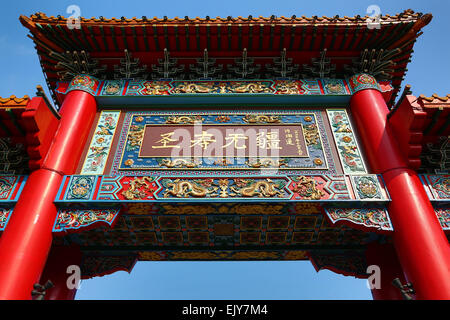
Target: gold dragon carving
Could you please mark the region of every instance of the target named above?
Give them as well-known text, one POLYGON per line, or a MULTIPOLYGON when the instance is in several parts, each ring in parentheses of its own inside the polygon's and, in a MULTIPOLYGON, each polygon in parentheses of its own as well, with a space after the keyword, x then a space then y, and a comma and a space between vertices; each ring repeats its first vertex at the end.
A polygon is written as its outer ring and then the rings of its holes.
POLYGON ((284 159, 272 159, 269 158, 265 159, 257 159, 259 160, 253 162, 247 161, 245 162, 249 167, 256 168, 279 167, 286 166, 287 166, 286 160, 284 159))
POLYGON ((220 198, 235 197, 285 197, 284 193, 280 190, 278 188, 277 184, 270 179, 256 181, 239 179, 237 182, 235 178, 235 185, 228 186, 231 180, 226 178, 224 179, 219 179, 217 183, 210 181, 185 180, 177 179, 172 182, 167 182, 167 189, 164 193, 164 197, 167 198, 171 196, 181 198, 186 198, 190 196, 199 198, 208 196, 213 197, 219 196, 220 198))
POLYGON ((153 188, 150 188, 149 183, 153 183, 153 179, 148 177, 142 177, 140 180, 137 176, 135 179, 131 181, 130 186, 131 187, 124 191, 123 190, 122 195, 128 200, 139 200, 143 199, 148 195, 148 191, 153 191, 153 188))
POLYGON ((296 184, 293 189, 292 191, 299 194, 303 199, 310 200, 320 200, 325 194, 322 190, 318 189, 316 185, 316 181, 312 178, 304 176, 300 176, 296 182, 296 184))
POLYGON ((183 82, 183 83, 179 85, 175 88, 174 93, 207 93, 211 92, 212 88, 212 84, 201 85, 195 83, 183 82))
POLYGON ((281 122, 281 118, 279 116, 261 115, 250 114, 246 114, 246 116, 242 120, 248 123, 279 123, 281 122))
POLYGON ((145 95, 164 95, 168 93, 166 93, 170 88, 166 83, 158 81, 155 82, 147 83, 144 84, 144 88, 141 92, 145 95))
POLYGON ((203 119, 202 117, 192 116, 169 116, 166 121, 167 124, 194 124, 194 123, 203 121, 203 119))
POLYGON ((301 94, 301 91, 300 91, 297 83, 292 81, 281 81, 277 83, 277 87, 276 88, 278 92, 276 93, 281 94, 301 94))
POLYGON ((140 146, 144 135, 145 126, 132 126, 128 134, 128 143, 130 147, 133 147, 140 146))
POLYGON ((245 83, 240 85, 233 88, 233 92, 238 93, 270 93, 273 91, 272 90, 261 82, 254 82, 250 83, 245 83))
POLYGON ((160 165, 160 166, 164 166, 168 168, 172 168, 179 167, 184 168, 182 167, 189 168, 194 168, 198 166, 198 163, 191 161, 185 160, 187 159, 183 159, 179 158, 181 159, 173 159, 175 160, 167 159, 162 159, 160 165))
POLYGON ((308 146, 317 144, 319 141, 319 132, 317 127, 315 124, 312 124, 304 126, 304 130, 303 130, 306 142, 308 146))
MULTIPOLYGON (((262 181, 256 181, 247 186, 242 187, 238 189, 231 185, 230 190, 243 197, 252 197, 256 196, 261 197, 273 197, 275 196, 282 197, 284 196, 283 192, 279 190, 276 184, 271 179, 267 179, 262 181)), ((243 182, 247 182, 246 180, 243 182)), ((229 194, 232 195, 234 194, 229 194)))
POLYGON ((218 187, 211 186, 210 188, 201 185, 191 181, 177 179, 172 182, 167 183, 167 186, 172 189, 165 190, 164 197, 167 198, 170 196, 179 197, 184 197, 186 198, 190 196, 197 197, 204 197, 217 191, 218 187))

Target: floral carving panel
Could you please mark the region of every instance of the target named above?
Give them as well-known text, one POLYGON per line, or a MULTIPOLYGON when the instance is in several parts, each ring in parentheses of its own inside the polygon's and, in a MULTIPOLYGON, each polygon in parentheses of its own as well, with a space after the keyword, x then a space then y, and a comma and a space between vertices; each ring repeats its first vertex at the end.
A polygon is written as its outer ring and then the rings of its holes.
POLYGON ((117 126, 118 120, 120 115, 120 111, 102 111, 88 150, 81 172, 81 174, 103 174, 103 173, 117 126))

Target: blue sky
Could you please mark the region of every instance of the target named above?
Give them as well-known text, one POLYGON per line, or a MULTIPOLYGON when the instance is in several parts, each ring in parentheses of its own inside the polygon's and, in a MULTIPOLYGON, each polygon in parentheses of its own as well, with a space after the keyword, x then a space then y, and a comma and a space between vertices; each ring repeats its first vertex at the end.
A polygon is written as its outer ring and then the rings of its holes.
MULTIPOLYGON (((424 33, 417 41, 407 75, 402 85, 411 84, 414 95, 437 93, 442 96, 450 93, 450 82, 447 78, 450 70, 450 40, 448 42, 450 2, 446 0, 418 0, 382 1, 378 0, 340 1, 262 0, 256 1, 233 0, 221 1, 129 1, 122 0, 98 1, 65 0, 49 1, 3 1, 0 13, 0 67, 0 97, 34 95, 36 85, 46 86, 32 42, 27 36, 27 31, 18 20, 20 14, 28 15, 40 11, 50 15, 70 16, 65 10, 71 5, 79 5, 82 16, 129 17, 154 16, 183 17, 187 15, 191 17, 220 16, 283 16, 301 15, 310 16, 358 15, 365 16, 368 5, 379 5, 382 14, 396 14, 409 8, 434 15, 433 21, 424 29, 424 33)), ((364 281, 335 274, 326 270, 317 273, 309 262, 280 261, 274 262, 138 262, 131 274, 121 271, 109 276, 84 281, 77 295, 77 299, 276 299, 372 299, 364 281)))

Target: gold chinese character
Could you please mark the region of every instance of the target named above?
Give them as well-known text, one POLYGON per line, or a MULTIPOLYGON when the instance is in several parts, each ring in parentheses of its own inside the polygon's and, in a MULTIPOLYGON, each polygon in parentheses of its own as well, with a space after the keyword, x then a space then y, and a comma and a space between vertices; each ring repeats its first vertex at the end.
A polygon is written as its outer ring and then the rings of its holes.
POLYGON ((230 142, 224 146, 222 147, 225 148, 229 146, 234 142, 234 148, 239 149, 246 149, 246 146, 244 142, 244 145, 238 146, 238 143, 241 139, 246 140, 249 138, 243 134, 239 133, 233 133, 235 134, 230 134, 225 137, 226 142, 227 141, 230 140, 230 142))
POLYGON ((256 140, 257 146, 263 149, 282 149, 279 145, 280 140, 278 138, 278 133, 274 132, 267 132, 269 133, 263 132, 261 132, 257 134, 256 140))
POLYGON ((191 140, 191 147, 195 146, 196 145, 201 145, 203 149, 206 149, 210 143, 216 142, 216 140, 212 138, 213 136, 213 134, 211 134, 206 131, 202 131, 202 134, 195 134, 195 139, 193 140, 191 140))
POLYGON ((174 132, 168 132, 170 133, 160 134, 160 135, 162 139, 157 141, 157 143, 161 143, 163 145, 159 146, 152 146, 152 148, 180 148, 180 146, 176 145, 167 145, 171 142, 177 142, 177 140, 176 139, 172 139, 174 132))

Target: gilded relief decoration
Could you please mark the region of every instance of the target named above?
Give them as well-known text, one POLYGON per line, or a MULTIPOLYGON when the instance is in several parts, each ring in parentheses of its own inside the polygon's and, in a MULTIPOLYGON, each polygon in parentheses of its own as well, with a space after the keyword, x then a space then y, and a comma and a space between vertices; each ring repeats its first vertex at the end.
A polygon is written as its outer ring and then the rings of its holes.
POLYGON ((351 179, 354 189, 357 193, 356 194, 357 198, 362 200, 377 199, 382 199, 383 197, 381 189, 380 182, 377 175, 365 175, 361 176, 355 175, 350 175, 351 179))
POLYGON ((153 187, 154 177, 136 177, 129 182, 129 188, 125 190, 121 193, 126 200, 143 200, 147 199, 148 193, 156 190, 153 187))
POLYGON ((169 95, 169 91, 171 88, 168 81, 130 81, 127 85, 126 90, 124 95, 137 96, 165 95, 169 95))
MULTIPOLYGON (((363 175, 353 176, 320 174, 322 175, 295 175, 257 176, 244 175, 237 177, 225 177, 208 175, 172 176, 96 176, 80 175, 64 176, 62 184, 55 200, 57 202, 99 202, 106 201, 111 203, 132 202, 168 202, 177 201, 224 202, 242 199, 264 201, 315 201, 332 200, 345 202, 352 201, 367 201, 383 203, 389 201, 384 185, 377 175, 363 175)), ((193 209, 201 212, 208 207, 193 209)), ((241 207, 246 207, 243 203, 241 207)))
MULTIPOLYGON (((366 88, 372 88, 382 91, 377 82, 371 75, 361 74, 353 77, 348 80, 340 79, 312 79, 290 80, 225 80, 221 81, 209 80, 193 80, 189 81, 177 80, 170 80, 166 81, 158 80, 109 80, 99 81, 88 75, 81 75, 77 77, 70 83, 58 82, 56 92, 65 94, 74 89, 78 89, 83 90, 100 97, 121 96, 160 96, 201 95, 284 95, 298 96, 319 95, 345 95, 349 96, 353 93, 366 88)), ((383 85, 384 90, 388 91, 392 90, 392 84, 384 80, 383 85)))
POLYGON ((116 209, 59 209, 57 217, 52 231, 56 233, 61 232, 65 232, 69 230, 73 230, 84 229, 91 226, 95 224, 97 227, 100 223, 111 227, 119 213, 120 209, 114 208, 116 209))
POLYGON ((111 80, 104 83, 104 84, 101 90, 100 96, 101 95, 110 96, 117 96, 122 94, 125 82, 124 80, 111 80))
POLYGON ((177 94, 219 94, 232 93, 239 94, 246 93, 250 94, 267 93, 273 93, 274 91, 271 81, 188 81, 184 82, 174 81, 171 84, 173 88, 170 93, 177 94))
POLYGON ((93 191, 95 178, 94 176, 74 176, 72 180, 69 188, 67 191, 66 200, 86 200, 90 199, 93 191))
POLYGON ((322 79, 322 83, 324 88, 325 94, 336 95, 343 95, 347 94, 348 91, 343 80, 341 79, 322 79))
POLYGON ((272 180, 268 178, 264 179, 247 178, 217 179, 210 178, 204 179, 163 179, 159 180, 164 189, 163 198, 213 198, 215 197, 222 198, 287 198, 291 195, 284 189, 288 182, 286 179, 276 179, 272 180))
POLYGON ((117 126, 120 114, 120 111, 102 111, 101 113, 93 136, 80 174, 96 174, 100 175, 103 174, 112 143, 117 126))
POLYGON ((296 179, 293 190, 292 191, 296 193, 304 199, 307 200, 320 200, 325 194, 322 190, 318 189, 316 185, 316 180, 314 180, 314 178, 303 176, 301 176, 296 179))
POLYGON ((128 112, 125 117, 117 149, 110 174, 139 175, 146 172, 178 170, 187 174, 186 169, 199 170, 251 170, 273 169, 294 170, 327 171, 333 173, 335 169, 325 132, 322 116, 319 111, 285 112, 228 112, 175 112, 171 113, 157 112, 128 112))
POLYGON ((326 207, 325 210, 328 216, 333 223, 337 222, 342 221, 350 222, 352 224, 361 225, 361 226, 369 229, 373 228, 382 231, 394 231, 391 223, 386 208, 376 208, 372 207, 368 208, 346 208, 330 207, 326 207))
POLYGON ((332 129, 333 135, 340 159, 345 173, 348 174, 352 174, 367 173, 356 138, 353 131, 349 118, 345 109, 327 109, 328 118, 332 129))

